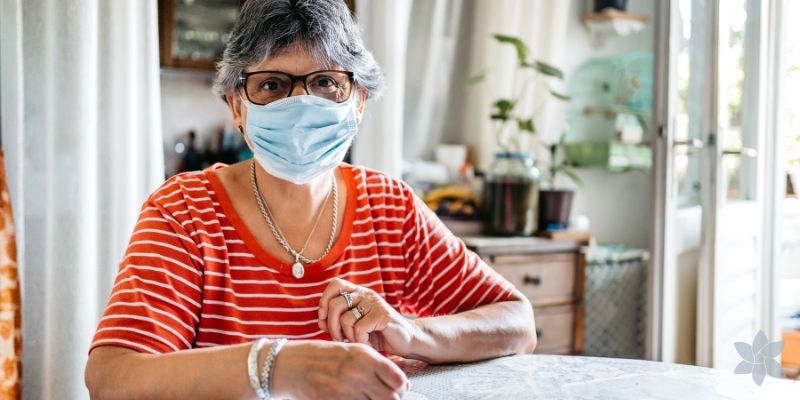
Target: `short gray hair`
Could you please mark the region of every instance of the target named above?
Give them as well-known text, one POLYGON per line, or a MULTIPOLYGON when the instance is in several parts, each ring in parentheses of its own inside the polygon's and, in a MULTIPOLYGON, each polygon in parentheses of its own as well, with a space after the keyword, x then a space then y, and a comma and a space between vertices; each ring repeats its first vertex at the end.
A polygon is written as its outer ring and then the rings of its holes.
POLYGON ((243 6, 225 49, 222 60, 218 64, 213 89, 218 96, 228 94, 238 87, 239 76, 247 66, 258 63, 271 56, 280 54, 297 46, 302 46, 327 68, 336 65, 353 72, 356 86, 365 89, 368 97, 376 97, 380 95, 383 85, 383 75, 372 54, 364 47, 358 27, 344 0, 248 0, 243 6))

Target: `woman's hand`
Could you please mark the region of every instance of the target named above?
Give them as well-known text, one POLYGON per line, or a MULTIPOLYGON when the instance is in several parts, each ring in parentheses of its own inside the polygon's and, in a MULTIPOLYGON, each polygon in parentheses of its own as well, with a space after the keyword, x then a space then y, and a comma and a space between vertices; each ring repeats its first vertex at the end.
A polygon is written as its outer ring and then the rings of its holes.
POLYGON ((344 280, 336 278, 330 282, 321 297, 319 313, 319 325, 322 330, 328 332, 335 341, 342 341, 346 338, 349 342, 370 344, 376 350, 401 356, 405 356, 411 353, 412 343, 416 336, 419 329, 414 322, 404 317, 387 303, 380 295, 370 289, 358 286, 344 280), (345 294, 351 299, 351 305, 348 304, 345 294))
POLYGON ((280 398, 286 397, 305 399, 398 399, 403 397, 409 386, 406 376, 397 365, 368 346, 361 344, 350 344, 319 341, 288 341, 277 357, 272 376, 273 388, 273 397, 280 398))

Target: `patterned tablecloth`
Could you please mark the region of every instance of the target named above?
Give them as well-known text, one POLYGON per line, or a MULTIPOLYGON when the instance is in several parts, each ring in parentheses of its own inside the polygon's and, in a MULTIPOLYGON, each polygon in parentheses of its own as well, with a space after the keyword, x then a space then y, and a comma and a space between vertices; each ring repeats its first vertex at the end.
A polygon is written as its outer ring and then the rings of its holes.
POLYGON ((478 363, 444 366, 430 366, 418 372, 410 372, 411 390, 404 398, 413 400, 430 399, 669 399, 771 399, 800 399, 800 382, 767 377, 761 386, 756 385, 749 375, 736 375, 730 371, 648 361, 572 356, 528 355, 501 358, 478 363))

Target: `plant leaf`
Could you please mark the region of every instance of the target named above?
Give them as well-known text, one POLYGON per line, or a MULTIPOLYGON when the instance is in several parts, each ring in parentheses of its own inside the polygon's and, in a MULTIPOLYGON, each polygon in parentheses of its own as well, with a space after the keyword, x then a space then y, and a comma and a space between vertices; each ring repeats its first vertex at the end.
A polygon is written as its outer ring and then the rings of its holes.
POLYGON ((493 34, 494 37, 498 42, 503 43, 510 44, 515 47, 517 53, 518 63, 521 66, 525 65, 527 60, 528 48, 527 46, 520 38, 508 35, 498 34, 493 34))
POLYGON ((524 67, 531 68, 544 75, 554 77, 558 79, 563 79, 564 77, 563 72, 558 68, 550 64, 539 61, 535 61, 532 63, 525 63, 520 65, 524 67))
POLYGON ((556 98, 563 101, 570 101, 571 99, 571 97, 567 95, 556 91, 552 89, 549 89, 550 94, 556 98))
POLYGON ((488 69, 484 69, 477 74, 467 79, 464 84, 466 88, 467 87, 472 86, 485 80, 488 73, 488 69))
POLYGON ((511 112, 514 108, 516 103, 512 101, 504 99, 500 99, 493 104, 494 110, 491 116, 491 119, 507 121, 511 117, 511 112))
POLYGON ((744 360, 750 363, 754 363, 755 359, 751 345, 747 343, 743 342, 735 342, 734 345, 737 352, 742 358, 744 360))
POLYGON ((561 165, 556 168, 556 170, 568 176, 576 185, 581 186, 583 185, 583 183, 579 176, 570 168, 564 165, 561 165))
POLYGON ((520 131, 528 132, 531 134, 535 134, 536 132, 535 126, 532 118, 525 119, 519 118, 517 118, 518 127, 520 131))

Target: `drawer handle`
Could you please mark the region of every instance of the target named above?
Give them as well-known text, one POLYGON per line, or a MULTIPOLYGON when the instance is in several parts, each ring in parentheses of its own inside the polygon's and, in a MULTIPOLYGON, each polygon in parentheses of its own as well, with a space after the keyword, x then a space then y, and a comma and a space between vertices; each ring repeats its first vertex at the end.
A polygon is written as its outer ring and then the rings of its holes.
POLYGON ((537 328, 535 331, 536 333, 538 339, 539 337, 539 339, 543 336, 543 332, 542 330, 537 328))
POLYGON ((540 286, 541 284, 541 278, 537 276, 533 276, 525 275, 523 279, 523 282, 530 285, 535 286, 540 286))

